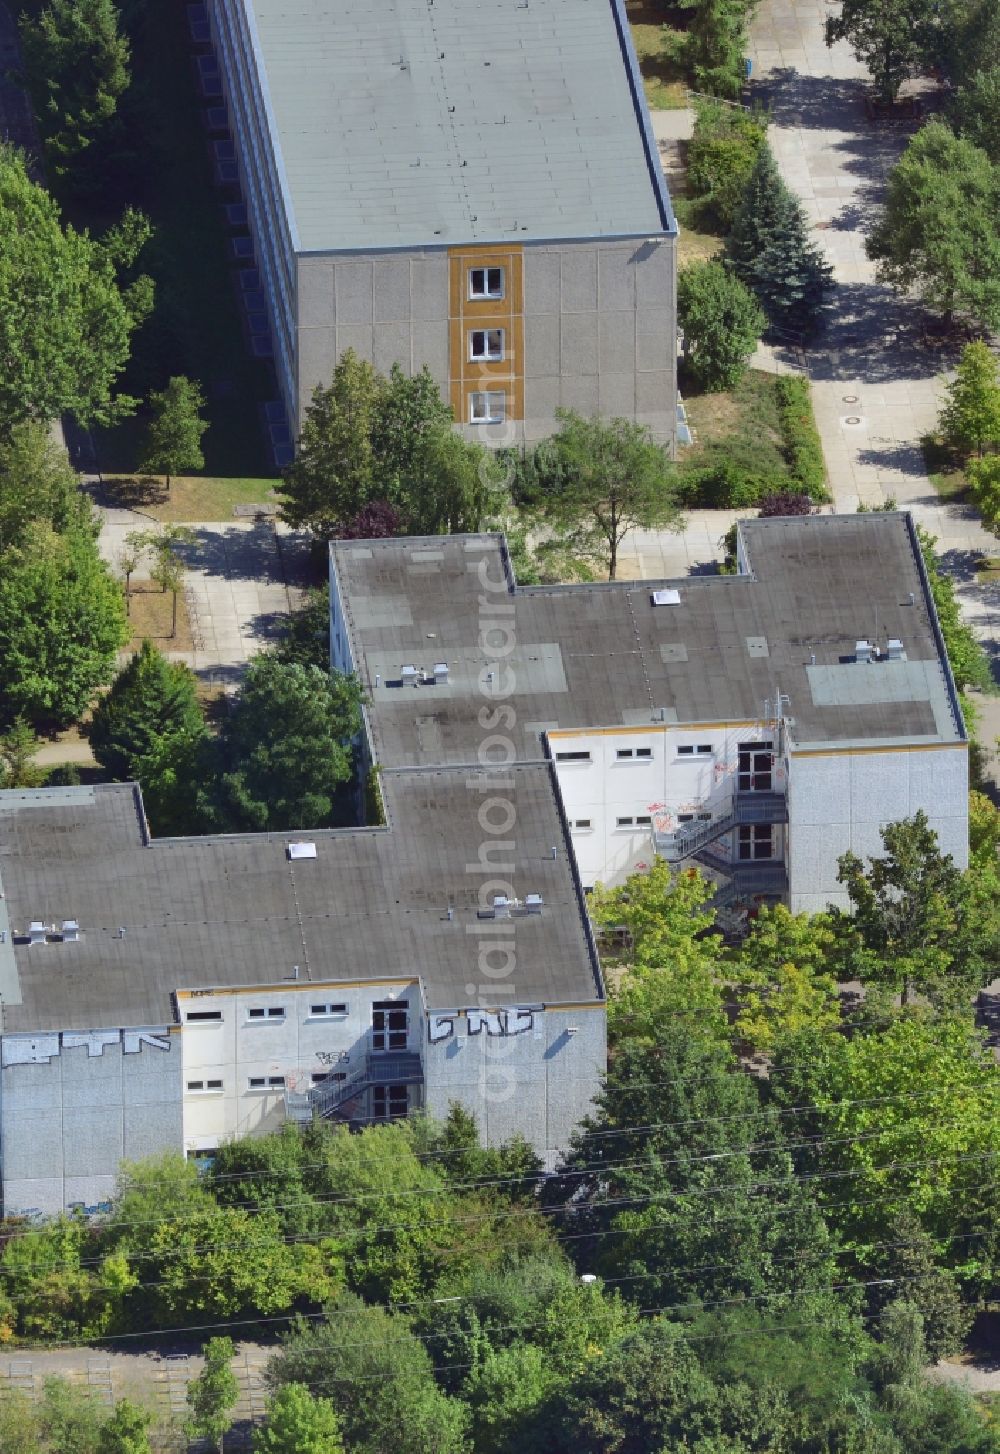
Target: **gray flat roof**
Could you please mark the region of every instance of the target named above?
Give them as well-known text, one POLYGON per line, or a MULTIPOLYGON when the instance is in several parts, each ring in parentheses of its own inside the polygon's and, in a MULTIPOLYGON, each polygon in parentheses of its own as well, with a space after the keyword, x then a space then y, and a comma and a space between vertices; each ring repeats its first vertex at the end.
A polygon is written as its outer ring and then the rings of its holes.
POLYGON ((509 877, 518 898, 541 893, 542 912, 511 919, 515 965, 497 990, 498 1004, 594 1002, 604 996, 569 842, 548 765, 514 768, 504 795, 514 813, 512 875, 470 872, 485 836, 477 816, 486 792, 483 777, 450 770, 384 774, 391 827, 148 841, 135 785, 101 785, 66 800, 58 789, 0 795, 0 876, 14 942, 8 941, 2 1029, 7 1032, 157 1025, 174 1020, 173 991, 186 986, 218 987, 278 983, 299 964, 302 978, 316 982, 398 976, 423 978, 429 1006, 448 1009, 480 1001, 479 938, 477 915, 480 889, 490 878, 509 877), (24 938, 30 920, 56 924, 73 917, 82 928, 79 942, 28 946, 24 938), (288 842, 315 842, 316 859, 289 861, 288 842))
POLYGON ((297 250, 312 252, 656 234, 675 227, 620 0, 323 0, 244 0, 256 47, 297 250))
POLYGON ((697 723, 760 720, 778 692, 788 695, 792 747, 960 742, 965 736, 908 514, 875 514, 748 521, 741 526, 753 573, 741 576, 691 576, 676 581, 499 590, 484 595, 504 609, 492 617, 481 608, 482 579, 504 580, 503 546, 499 536, 336 543, 331 547, 359 674, 371 697, 370 728, 376 754, 384 765, 475 762, 485 734, 478 715, 494 689, 480 678, 492 658, 479 639, 479 626, 492 620, 510 628, 512 645, 495 688, 517 717, 511 736, 522 761, 541 757, 543 730, 606 727, 668 721, 697 723), (884 649, 889 638, 902 640, 905 662, 854 663, 856 641, 876 637, 884 649), (437 661, 448 663, 447 683, 403 687, 399 671, 405 663, 431 670, 437 661), (652 605, 653 592, 661 586, 677 592, 677 604, 652 605))

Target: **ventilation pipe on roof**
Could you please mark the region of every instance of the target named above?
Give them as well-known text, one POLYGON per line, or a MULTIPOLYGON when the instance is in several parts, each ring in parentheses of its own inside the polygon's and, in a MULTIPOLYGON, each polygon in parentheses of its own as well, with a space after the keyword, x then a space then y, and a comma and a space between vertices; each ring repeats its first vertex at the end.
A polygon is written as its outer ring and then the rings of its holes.
POLYGON ((873 651, 872 645, 867 639, 856 641, 855 654, 855 661, 861 663, 871 663, 873 651))

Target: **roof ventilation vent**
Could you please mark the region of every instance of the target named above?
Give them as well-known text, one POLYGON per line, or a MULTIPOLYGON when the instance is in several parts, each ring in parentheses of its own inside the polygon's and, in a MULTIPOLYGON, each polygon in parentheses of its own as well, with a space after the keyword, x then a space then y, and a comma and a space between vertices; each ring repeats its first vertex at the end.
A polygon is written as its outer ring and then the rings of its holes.
POLYGON ((524 904, 525 908, 528 913, 540 913, 543 906, 543 899, 541 895, 537 893, 530 893, 525 896, 524 904))
POLYGON ((433 671, 434 682, 437 684, 443 684, 448 682, 449 678, 449 668, 447 662, 439 662, 434 664, 433 671))
POLYGON ((80 927, 78 922, 74 919, 67 919, 62 921, 61 928, 62 941, 67 943, 80 941, 80 927))
POLYGON ((511 913, 511 901, 504 895, 494 896, 493 905, 494 918, 499 919, 505 919, 510 917, 511 913))
POLYGON ((317 859, 317 850, 315 842, 303 841, 301 842, 292 842, 287 845, 287 854, 290 861, 317 859))
POLYGON ((401 666, 400 673, 401 679, 404 686, 409 685, 416 686, 418 683, 418 678, 419 674, 416 666, 412 664, 405 664, 401 666))
POLYGON ((871 643, 867 639, 856 641, 855 652, 855 661, 861 663, 870 663, 873 658, 873 652, 871 643))
POLYGON ((29 946, 42 944, 46 944, 47 928, 43 921, 33 920, 28 924, 28 932, 29 946))
POLYGON ((887 643, 887 657, 888 661, 903 661, 905 655, 902 641, 897 638, 890 638, 887 643))
POLYGON ((670 588, 665 588, 653 591, 650 598, 652 607, 655 607, 680 604, 680 594, 679 590, 670 588))

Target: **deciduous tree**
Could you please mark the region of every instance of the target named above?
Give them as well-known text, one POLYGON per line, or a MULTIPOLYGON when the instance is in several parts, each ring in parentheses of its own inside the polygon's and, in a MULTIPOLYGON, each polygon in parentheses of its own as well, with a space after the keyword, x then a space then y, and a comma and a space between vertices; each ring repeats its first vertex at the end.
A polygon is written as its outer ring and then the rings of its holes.
POLYGON ((11 726, 0 734, 0 788, 26 788, 38 786, 44 778, 44 772, 33 765, 40 746, 35 734, 23 718, 17 717, 11 726))
POLYGON ((753 294, 739 279, 716 261, 686 265, 679 273, 677 288, 678 321, 684 332, 684 369, 696 387, 705 390, 727 390, 734 387, 742 376, 768 321, 753 294))
POLYGON ((846 930, 860 942, 852 957, 854 971, 863 981, 887 983, 906 1002, 917 992, 938 1005, 961 1006, 995 974, 1000 957, 1000 907, 979 891, 976 876, 958 869, 950 855, 941 853, 937 837, 922 810, 911 818, 887 825, 881 832, 885 854, 868 858, 867 865, 851 851, 840 858, 838 877, 850 899, 852 914, 846 930))
POLYGON ((337 790, 351 775, 350 743, 360 727, 360 691, 354 679, 326 672, 317 667, 284 662, 265 654, 251 663, 222 732, 224 806, 236 825, 253 830, 319 827, 329 823, 337 790))
POLYGON ((98 1454, 152 1454, 148 1433, 152 1418, 148 1411, 128 1399, 121 1399, 116 1404, 112 1415, 101 1427, 97 1445, 98 1454))
POLYGON ((205 1362, 202 1371, 188 1386, 187 1401, 191 1412, 190 1425, 194 1436, 208 1440, 222 1454, 224 1437, 232 1424, 232 1412, 239 1397, 239 1386, 231 1365, 235 1354, 234 1342, 226 1336, 209 1339, 203 1350, 205 1362))
POLYGON ((467 1438, 468 1413, 461 1402, 444 1394, 435 1382, 431 1352, 411 1331, 408 1320, 346 1295, 328 1308, 325 1320, 298 1324, 268 1367, 267 1380, 275 1391, 291 1382, 306 1386, 314 1396, 328 1398, 339 1414, 346 1446, 355 1454, 463 1454, 470 1454, 467 1438))
POLYGON ((610 581, 616 578, 619 546, 627 533, 634 528, 680 528, 681 522, 673 468, 664 448, 654 441, 649 430, 631 420, 587 418, 569 410, 559 410, 560 430, 549 442, 548 453, 555 457, 556 466, 548 472, 552 487, 535 502, 544 519, 567 538, 574 549, 606 566, 610 581))
POLYGON ((81 424, 112 422, 133 409, 135 401, 113 391, 129 357, 131 335, 151 307, 151 283, 143 277, 123 288, 120 277, 133 265, 139 248, 149 233, 148 223, 131 213, 128 228, 113 229, 105 244, 60 222, 58 209, 51 197, 28 177, 22 155, 6 146, 0 146, 0 359, 0 438, 8 437, 12 426, 27 419, 48 421, 70 412, 81 424))
POLYGON ((139 761, 150 753, 161 739, 179 732, 199 733, 205 730, 193 673, 184 664, 168 662, 149 640, 144 640, 139 650, 119 673, 108 692, 99 702, 86 729, 95 756, 113 780, 124 781, 134 777, 139 761))
POLYGON ((1000 368, 992 351, 985 342, 976 341, 967 345, 962 354, 954 379, 947 387, 947 398, 939 417, 939 429, 946 443, 963 455, 983 454, 987 445, 1000 445, 1000 368))
POLYGON ((302 1385, 290 1383, 280 1387, 267 1404, 264 1424, 254 1431, 253 1444, 254 1454, 341 1454, 343 1446, 339 1430, 339 1422, 333 1405, 328 1399, 316 1398, 302 1385))
POLYGON ((54 441, 49 430, 42 424, 30 422, 15 426, 7 440, 0 439, 0 553, 22 542, 32 521, 46 524, 61 533, 71 525, 90 526, 93 512, 88 501, 81 491, 65 450, 54 441))
POLYGON ((867 66, 874 82, 879 99, 887 104, 893 102, 903 81, 924 67, 933 51, 933 10, 929 0, 844 0, 840 14, 826 19, 826 39, 828 46, 844 39, 849 41, 857 59, 867 66))
POLYGON ((981 514, 985 525, 996 533, 1000 533, 1000 456, 996 455, 970 462, 966 471, 970 492, 977 508, 981 514))
POLYGON ((0 659, 5 664, 0 689, 0 712, 12 717, 22 713, 29 721, 66 723, 81 716, 98 686, 111 676, 117 652, 126 639, 125 612, 121 591, 99 554, 91 529, 76 528, 57 535, 49 526, 31 526, 22 545, 6 552, 0 579, 0 659))
POLYGON ((994 165, 1000 165, 1000 65, 994 65, 987 69, 977 70, 959 87, 954 99, 951 116, 958 134, 986 153, 994 165))
POLYGON ((985 153, 969 141, 955 136, 946 124, 934 121, 923 126, 911 139, 900 160, 889 175, 885 207, 866 240, 867 255, 876 262, 878 277, 900 291, 912 293, 949 319, 959 314, 987 328, 1000 325, 1000 176, 985 153))
POLYGON ((150 394, 149 403, 151 411, 139 470, 144 473, 163 474, 169 492, 171 476, 202 469, 205 463, 200 441, 209 424, 200 415, 205 401, 199 384, 180 375, 170 379, 165 389, 150 394))

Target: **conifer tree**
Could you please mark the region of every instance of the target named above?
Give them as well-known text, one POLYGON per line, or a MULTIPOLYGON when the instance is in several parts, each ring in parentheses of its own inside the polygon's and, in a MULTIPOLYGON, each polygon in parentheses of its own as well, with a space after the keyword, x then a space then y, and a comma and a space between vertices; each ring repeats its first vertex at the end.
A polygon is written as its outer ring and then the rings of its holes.
POLYGON ((87 731, 95 757, 115 780, 126 780, 135 775, 137 764, 149 754, 163 738, 187 732, 203 733, 205 729, 197 698, 194 676, 186 666, 168 662, 149 640, 144 640, 140 649, 118 675, 109 691, 96 707, 87 731))
POLYGON ((782 179, 771 148, 765 141, 760 147, 727 244, 728 266, 756 295, 772 326, 807 333, 815 331, 826 294, 833 285, 833 272, 817 246, 807 238, 807 222, 801 207, 782 179))

